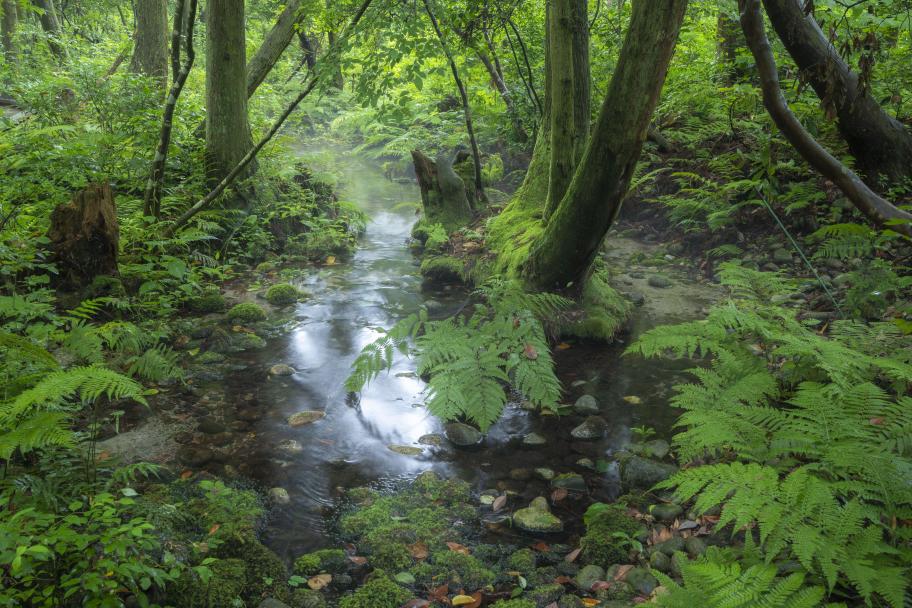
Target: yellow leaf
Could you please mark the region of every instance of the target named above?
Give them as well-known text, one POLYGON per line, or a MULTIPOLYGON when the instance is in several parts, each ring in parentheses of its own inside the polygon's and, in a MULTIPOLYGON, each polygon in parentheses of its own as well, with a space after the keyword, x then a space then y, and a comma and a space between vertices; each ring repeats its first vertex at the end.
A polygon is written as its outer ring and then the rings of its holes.
POLYGON ((633 405, 637 405, 641 403, 641 398, 637 396, 631 395, 623 397, 623 400, 628 403, 633 405))
POLYGON ((335 265, 336 261, 336 260, 335 256, 328 256, 326 259, 326 265, 335 265))
POLYGON ((328 574, 319 574, 312 577, 307 581, 308 587, 314 590, 319 590, 327 586, 332 580, 332 575, 328 574))
POLYGON ((593 607, 599 605, 600 601, 593 598, 582 598, 582 602, 585 606, 589 607, 593 607))
POLYGON ((465 595, 457 595, 452 598, 451 603, 454 606, 460 606, 474 603, 476 601, 473 597, 465 595))

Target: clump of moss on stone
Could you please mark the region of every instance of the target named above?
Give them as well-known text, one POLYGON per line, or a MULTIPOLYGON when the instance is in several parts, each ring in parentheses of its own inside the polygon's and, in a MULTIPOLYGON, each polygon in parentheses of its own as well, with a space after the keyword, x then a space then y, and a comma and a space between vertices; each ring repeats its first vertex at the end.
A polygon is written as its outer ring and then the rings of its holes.
POLYGON ((293 286, 287 283, 281 283, 272 286, 268 289, 265 295, 266 300, 271 304, 275 306, 286 306, 297 302, 302 296, 301 292, 293 286))
POLYGON ((191 311, 198 313, 204 313, 221 312, 228 306, 224 298, 218 291, 204 293, 187 301, 191 311))
POLYGON ((431 281, 444 282, 463 282, 465 269, 463 261, 453 256, 441 255, 436 255, 427 258, 421 263, 420 271, 423 277, 431 281))
POLYGON ((354 239, 351 234, 338 230, 315 230, 296 236, 288 241, 285 250, 289 255, 300 255, 313 262, 323 261, 329 256, 345 256, 350 254, 354 247, 354 239))
POLYGON ((612 339, 629 317, 632 309, 632 304, 609 285, 607 270, 600 268, 593 272, 584 286, 580 303, 582 309, 585 314, 581 319, 562 327, 563 334, 586 338, 608 341, 612 339))
POLYGON ((346 557, 344 552, 340 549, 322 549, 301 556, 296 559, 294 563, 294 573, 303 576, 312 576, 323 572, 334 573, 343 571, 346 566, 346 557))
POLYGON ((529 549, 520 549, 512 554, 508 559, 507 564, 510 570, 518 571, 524 574, 528 574, 534 570, 536 566, 536 557, 534 552, 529 549))
POLYGON ((492 584, 496 577, 495 573, 489 569, 480 561, 476 557, 453 551, 442 551, 434 553, 432 557, 435 567, 440 574, 446 577, 448 583, 455 587, 462 587, 467 590, 475 591, 492 584))
POLYGON ((640 530, 641 526, 639 522, 627 515, 626 510, 622 505, 611 505, 600 510, 597 515, 587 519, 587 533, 580 539, 581 555, 584 563, 594 564, 606 569, 614 564, 627 562, 630 549, 629 539, 636 537, 640 530))
POLYGON ((529 599, 518 598, 520 599, 501 600, 493 604, 492 608, 538 608, 535 602, 529 599))
POLYGON ((427 252, 433 252, 438 253, 443 251, 449 243, 449 235, 442 224, 434 224, 428 228, 427 238, 424 243, 424 250, 427 252))
POLYGON ((242 559, 219 559, 208 565, 211 575, 205 582, 195 571, 188 569, 183 571, 177 581, 169 585, 166 591, 169 604, 189 608, 218 608, 224 606, 231 606, 240 601, 246 579, 246 565, 242 559))
POLYGON ((251 302, 247 302, 236 305, 229 310, 228 314, 228 318, 232 320, 249 323, 254 322, 261 321, 266 319, 266 312, 258 305, 251 302))
POLYGON ((407 589, 398 585, 381 573, 375 572, 373 577, 366 583, 352 594, 340 599, 339 608, 399 608, 413 596, 407 589))

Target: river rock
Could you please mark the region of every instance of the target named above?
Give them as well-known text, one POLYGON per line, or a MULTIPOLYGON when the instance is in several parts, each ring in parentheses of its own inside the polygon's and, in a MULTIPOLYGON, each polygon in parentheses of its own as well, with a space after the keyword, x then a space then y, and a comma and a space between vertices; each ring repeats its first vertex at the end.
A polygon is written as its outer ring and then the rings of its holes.
POLYGON ((540 478, 546 481, 552 480, 555 476, 555 471, 549 468, 541 467, 534 470, 535 474, 540 478))
POLYGON ((671 503, 660 503, 653 506, 650 510, 650 512, 656 520, 667 523, 671 523, 683 512, 683 508, 679 505, 671 503))
POLYGON ((266 598, 258 604, 257 608, 291 608, 286 604, 273 598, 266 598))
POLYGON ((269 490, 269 496, 275 503, 280 504, 286 504, 290 503, 290 497, 288 492, 285 488, 279 487, 274 487, 269 490))
POLYGON ((589 591, 594 583, 605 579, 605 570, 601 567, 595 564, 591 564, 583 567, 576 576, 575 581, 576 585, 582 590, 589 591))
POLYGON ((600 411, 597 400, 591 395, 583 395, 574 403, 574 412, 580 415, 597 415, 600 411))
POLYGON ((667 278, 663 276, 659 275, 653 275, 649 277, 647 282, 649 286, 656 288, 667 288, 671 286, 671 281, 667 278))
POLYGON ((585 480, 581 475, 574 473, 568 473, 564 474, 558 475, 551 480, 551 488, 563 488, 569 490, 584 492, 588 490, 585 480))
POLYGON ((601 416, 589 416, 585 421, 571 431, 571 435, 574 439, 583 440, 594 440, 599 439, 605 436, 608 426, 607 422, 601 416))
POLYGON ((665 458, 668 454, 670 450, 670 445, 666 440, 659 439, 631 445, 628 449, 632 452, 641 456, 658 460, 665 458))
POLYGON ((293 427, 297 427, 312 423, 323 418, 325 415, 324 411, 305 410, 291 415, 288 419, 288 424, 293 427))
POLYGON ((631 455, 620 460, 620 475, 622 483, 628 491, 637 489, 648 490, 658 483, 670 477, 678 470, 676 466, 637 456, 631 455))
POLYGON ((528 507, 516 511, 513 516, 513 521, 516 527, 521 530, 535 534, 542 533, 555 533, 563 531, 563 524, 559 518, 551 514, 547 500, 543 497, 538 497, 532 501, 528 507))
POLYGON ((303 446, 297 441, 293 439, 287 439, 280 442, 277 446, 278 450, 287 454, 297 454, 303 452, 303 446))
POLYGON ((415 446, 403 445, 397 445, 389 445, 388 449, 398 454, 415 457, 423 454, 423 449, 419 447, 415 446))
POLYGON ((665 553, 657 552, 652 554, 649 561, 650 567, 655 570, 665 573, 669 572, 671 568, 671 559, 665 553))
MULTIPOLYGON (((234 416, 240 421, 245 422, 254 422, 262 418, 263 414, 259 409, 253 407, 239 409, 234 416)), ((245 429, 239 429, 232 425, 232 429, 240 431, 245 429)))
POLYGON ((706 549, 706 543, 700 538, 696 536, 691 536, 686 539, 684 543, 684 547, 688 555, 693 558, 699 557, 705 553, 706 549))
POLYGON ((213 418, 207 416, 203 418, 198 426, 198 430, 203 433, 212 435, 224 432, 227 429, 224 425, 213 418))
POLYGON ((422 445, 437 446, 441 445, 444 439, 442 435, 438 434, 426 434, 418 438, 417 442, 422 445))
POLYGON ((445 433, 448 440, 457 446, 464 447, 469 447, 478 445, 483 440, 484 436, 479 430, 469 425, 458 422, 452 422, 445 425, 445 433))
POLYGON ((793 261, 792 254, 788 249, 779 247, 775 249, 772 254, 772 261, 777 264, 789 264, 793 261))
POLYGON ((524 436, 522 441, 522 445, 528 447, 539 447, 547 444, 547 439, 541 435, 537 433, 533 432, 528 434, 524 436))
POLYGON ((212 460, 213 452, 209 448, 193 445, 185 445, 178 449, 176 453, 177 459, 182 463, 188 466, 195 467, 200 467, 212 460))
POLYGON ((270 369, 270 374, 274 376, 290 376, 296 373, 296 370, 290 366, 286 364, 279 364, 273 365, 270 369))
POLYGON ((637 594, 648 597, 655 589, 658 585, 657 579, 650 573, 648 569, 640 567, 635 567, 627 573, 625 580, 634 590, 637 594))
POLYGON ((530 469, 526 468, 516 468, 511 470, 509 474, 511 479, 518 481, 527 481, 532 478, 533 473, 530 469))

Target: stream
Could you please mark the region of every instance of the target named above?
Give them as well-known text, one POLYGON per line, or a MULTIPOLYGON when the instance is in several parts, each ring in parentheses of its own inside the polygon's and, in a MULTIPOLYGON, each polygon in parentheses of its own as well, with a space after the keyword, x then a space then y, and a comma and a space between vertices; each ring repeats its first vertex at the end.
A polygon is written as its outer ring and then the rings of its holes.
POLYGON ((569 432, 584 420, 585 415, 541 416, 511 403, 479 448, 455 449, 443 436, 443 424, 422 407, 424 383, 415 375, 415 361, 399 357, 390 373, 379 376, 356 400, 348 397, 343 385, 355 357, 378 333, 424 305, 438 318, 456 312, 465 301, 467 291, 457 286, 431 288, 422 284, 417 260, 408 250, 408 237, 416 218, 413 206, 397 204, 421 199, 416 185, 389 181, 376 163, 337 151, 305 150, 301 157, 318 171, 328 158, 334 173, 341 173, 340 198, 357 204, 370 219, 355 255, 350 260, 303 272, 296 284, 310 295, 296 306, 289 330, 268 341, 268 348, 232 355, 233 371, 222 382, 210 384, 218 409, 208 402, 206 406, 230 432, 206 436, 201 423, 191 439, 209 446, 216 455, 204 468, 221 476, 248 478, 264 489, 284 488, 289 500, 276 506, 264 532, 264 542, 289 562, 302 553, 331 544, 329 514, 342 489, 368 484, 384 484, 428 470, 466 480, 479 492, 489 488, 517 492, 519 505, 550 491, 548 483, 531 472, 537 467, 584 474, 593 499, 612 500, 620 492, 615 470, 604 466, 612 452, 630 442, 631 426, 651 426, 666 439, 676 414, 666 405, 673 384, 690 365, 620 356, 630 336, 656 324, 694 318, 713 299, 710 290, 685 278, 660 291, 647 285, 648 268, 629 261, 656 246, 610 236, 604 255, 618 276, 620 287, 645 294, 645 304, 637 309, 628 331, 612 346, 571 340, 554 354, 565 392, 564 403, 572 404, 585 393, 594 396, 610 431, 598 441, 573 441, 569 432), (325 417, 311 424, 291 428, 287 417, 302 410, 323 410, 325 417), (277 364, 287 364, 297 371, 291 376, 271 376, 268 369, 277 364), (522 438, 533 431, 548 441, 536 447, 522 446, 522 438), (231 436, 219 445, 218 437, 231 436))

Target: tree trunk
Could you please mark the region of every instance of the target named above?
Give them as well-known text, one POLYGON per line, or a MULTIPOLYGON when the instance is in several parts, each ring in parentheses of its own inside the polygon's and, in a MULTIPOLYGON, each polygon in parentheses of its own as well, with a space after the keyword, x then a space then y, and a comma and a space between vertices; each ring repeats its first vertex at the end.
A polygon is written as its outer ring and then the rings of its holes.
POLYGON ((574 27, 574 3, 580 0, 552 0, 549 23, 550 41, 550 71, 552 85, 550 115, 550 152, 548 189, 544 215, 546 219, 558 205, 571 181, 576 163, 576 124, 575 115, 576 105, 574 100, 575 80, 573 39, 574 27))
POLYGON ((256 89, 265 79, 291 41, 295 33, 295 26, 301 19, 301 8, 302 0, 290 0, 272 28, 248 63, 246 68, 247 74, 246 86, 248 98, 252 96, 256 89))
POLYGON ((733 8, 727 2, 720 4, 717 20, 717 30, 716 34, 717 40, 716 55, 724 83, 730 85, 738 81, 742 75, 737 72, 737 57, 738 49, 744 46, 744 42, 741 27, 733 8))
POLYGON ((415 170, 421 193, 424 216, 429 224, 441 223, 449 233, 466 225, 471 221, 473 215, 466 192, 466 184, 453 170, 453 163, 441 154, 435 162, 418 150, 412 150, 412 156, 415 170))
POLYGON ((116 275, 118 270, 117 261, 119 241, 119 227, 116 215, 116 208, 113 194, 108 184, 92 184, 75 196, 71 202, 56 207, 52 213, 48 235, 54 263, 57 269, 56 286, 62 289, 72 289, 88 285, 97 275, 116 275))
POLYGON ((775 123, 804 159, 823 175, 835 183, 861 212, 877 224, 884 226, 912 238, 912 214, 899 209, 869 189, 858 176, 825 150, 804 128, 789 108, 779 86, 777 69, 771 48, 765 32, 760 4, 761 0, 738 0, 741 11, 741 21, 747 43, 756 60, 762 88, 764 103, 775 123))
POLYGON ((52 53, 59 58, 66 58, 66 52, 61 43, 61 37, 62 31, 58 20, 56 11, 53 0, 34 0, 35 4, 40 10, 39 19, 43 30, 46 36, 48 45, 52 53))
POLYGON ((135 14, 136 30, 133 54, 130 66, 130 71, 149 76, 156 80, 162 90, 167 86, 168 76, 168 23, 167 0, 135 0, 135 14))
POLYGON ((525 276, 531 286, 541 289, 564 289, 570 286, 581 287, 606 233, 615 219, 627 190, 640 154, 644 139, 667 73, 687 4, 687 0, 637 0, 633 2, 629 28, 592 136, 567 192, 533 247, 525 269, 525 276))
POLYGON ((591 109, 590 104, 590 78, 588 0, 574 0, 572 8, 573 80, 574 88, 574 156, 576 163, 581 159, 588 142, 591 109))
POLYGON ((2 0, 2 21, 0 24, 2 39, 2 44, 6 58, 10 61, 14 60, 16 56, 15 35, 18 24, 18 14, 15 0, 2 0))
MULTIPOLYGON (((205 129, 207 174, 211 183, 217 183, 229 174, 253 146, 247 111, 244 0, 210 0, 207 7, 206 92, 206 125, 205 129)), ((255 171, 255 163, 251 163, 240 177, 246 177, 255 171)))
POLYGON ((858 75, 853 72, 829 42, 812 15, 806 15, 798 0, 763 0, 771 23, 791 56, 806 77, 827 110, 835 113, 839 131, 845 139, 859 169, 871 180, 878 181, 881 175, 890 183, 897 183, 912 176, 912 134, 898 121, 885 112, 867 90, 861 87, 858 75))

